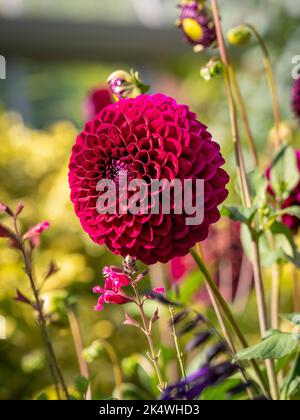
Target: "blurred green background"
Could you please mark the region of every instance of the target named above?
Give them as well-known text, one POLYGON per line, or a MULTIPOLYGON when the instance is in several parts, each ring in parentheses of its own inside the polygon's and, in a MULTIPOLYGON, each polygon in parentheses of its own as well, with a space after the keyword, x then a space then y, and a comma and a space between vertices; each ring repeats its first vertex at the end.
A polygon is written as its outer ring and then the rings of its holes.
MULTIPOLYGON (((200 79, 199 71, 212 54, 195 55, 174 26, 177 13, 176 0, 63 0, 0 0, 0 52, 7 60, 7 79, 0 82, 0 200, 14 206, 21 198, 26 204, 23 217, 24 227, 48 219, 52 226, 43 236, 42 245, 35 258, 38 279, 46 272, 50 260, 54 260, 61 270, 45 284, 44 292, 66 289, 78 296, 78 314, 85 344, 89 345, 97 338, 104 338, 113 344, 121 360, 137 352, 145 352, 145 340, 136 330, 122 327, 123 308, 110 306, 101 314, 93 312, 95 300, 90 288, 98 283, 103 266, 119 261, 104 249, 94 245, 81 229, 70 204, 67 180, 67 166, 72 145, 85 120, 85 104, 90 89, 104 85, 109 74, 118 68, 139 70, 145 82, 151 84, 153 92, 161 91, 189 104, 221 144, 227 160, 228 172, 235 173, 227 109, 221 77, 208 83, 200 79)), ((52 382, 40 356, 41 349, 40 336, 30 308, 13 300, 17 287, 26 295, 31 295, 18 255, 0 241, 0 315, 6 318, 7 340, 0 340, 0 399, 25 399, 35 397, 52 382)), ((291 61, 293 56, 299 54, 300 22, 299 0, 219 0, 225 29, 244 21, 255 24, 266 40, 270 50, 278 84, 283 118, 295 127, 290 109, 291 61)), ((259 149, 263 153, 273 121, 271 101, 263 69, 260 49, 252 42, 249 46, 231 50, 232 56, 246 101, 250 119, 259 149)), ((60 364, 68 381, 71 385, 79 374, 69 329, 67 323, 50 326, 60 364)), ((114 384, 110 361, 105 355, 92 365, 93 387, 98 398, 110 397, 114 384)), ((256 320, 251 299, 247 309, 240 317, 240 321, 251 336, 256 330, 256 320)), ((139 385, 144 378, 143 374, 127 369, 126 381, 139 385)), ((193 299, 193 304, 202 311, 203 305, 201 301, 193 299)), ((284 297, 284 306, 290 307, 290 299, 284 297)), ((296 132, 292 140, 296 146, 299 140, 296 132)))

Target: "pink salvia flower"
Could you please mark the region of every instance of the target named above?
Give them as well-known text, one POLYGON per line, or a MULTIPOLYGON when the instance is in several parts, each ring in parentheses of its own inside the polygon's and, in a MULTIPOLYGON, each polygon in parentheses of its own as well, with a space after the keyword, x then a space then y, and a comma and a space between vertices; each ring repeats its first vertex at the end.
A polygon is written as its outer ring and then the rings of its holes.
POLYGON ((44 230, 48 229, 50 225, 48 221, 44 221, 44 222, 38 224, 29 229, 29 231, 23 236, 23 240, 29 240, 31 244, 32 247, 35 247, 39 245, 40 243, 40 236, 43 232, 44 230))
POLYGON ((122 291, 122 287, 127 287, 130 283, 130 279, 124 274, 120 268, 111 266, 104 267, 102 272, 105 278, 104 288, 96 285, 93 289, 93 293, 100 294, 97 304, 95 307, 95 311, 103 311, 104 303, 117 304, 119 305, 129 303, 134 301, 133 298, 122 291))
POLYGON ((164 286, 158 286, 160 287, 153 288, 152 291, 153 292, 157 294, 164 294, 165 292, 166 291, 164 286))

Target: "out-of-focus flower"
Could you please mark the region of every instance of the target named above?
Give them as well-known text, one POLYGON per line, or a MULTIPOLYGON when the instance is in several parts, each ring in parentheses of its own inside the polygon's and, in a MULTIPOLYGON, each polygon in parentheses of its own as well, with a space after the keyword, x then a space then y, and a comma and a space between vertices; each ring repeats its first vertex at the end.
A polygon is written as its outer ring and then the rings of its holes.
POLYGON ((107 82, 113 96, 117 100, 124 98, 134 98, 140 94, 145 93, 149 90, 149 86, 143 84, 141 80, 138 72, 131 71, 131 73, 121 70, 117 70, 109 76, 107 82))
POLYGON ((238 367, 230 362, 225 362, 215 366, 204 366, 194 373, 190 375, 184 380, 174 385, 168 386, 163 393, 161 398, 164 400, 192 400, 200 397, 205 390, 210 387, 221 383, 233 375, 238 371, 238 367))
POLYGON ((252 36, 251 30, 247 27, 243 25, 238 25, 240 26, 235 27, 228 31, 227 38, 230 44, 235 45, 243 45, 247 44, 250 40, 252 36))
POLYGON ((172 284, 180 283, 180 282, 184 280, 187 275, 194 269, 196 268, 196 265, 191 255, 187 254, 186 256, 182 257, 177 257, 171 260, 168 266, 169 268, 169 278, 172 284))
POLYGON ((87 119, 91 119, 95 117, 100 111, 113 102, 112 97, 110 91, 106 88, 97 88, 99 89, 95 89, 90 92, 87 100, 85 108, 86 108, 87 119))
POLYGON ((24 240, 29 240, 31 244, 32 247, 35 247, 39 245, 40 243, 40 237, 44 230, 48 229, 50 225, 48 221, 44 221, 44 222, 38 224, 31 228, 30 228, 28 232, 24 234, 23 239, 24 240))
POLYGON ((166 291, 164 286, 159 286, 161 287, 157 287, 151 290, 153 291, 153 292, 157 294, 164 294, 165 292, 166 291))
POLYGON ((0 203, 0 214, 2 213, 6 213, 7 215, 13 217, 11 216, 15 216, 14 215, 12 211, 5 203, 1 202, 0 203))
POLYGON ((179 5, 180 11, 180 15, 177 24, 181 29, 185 37, 190 44, 194 46, 196 51, 200 51, 211 46, 216 40, 216 33, 214 23, 204 3, 196 0, 190 1, 184 1, 179 5))
POLYGON ((293 85, 292 90, 292 104, 293 110, 300 124, 300 77, 297 79, 296 79, 293 85))
MULTIPOLYGON (((137 258, 146 264, 152 264, 159 261, 165 263, 174 257, 186 255, 195 244, 206 239, 210 225, 218 221, 220 217, 218 207, 227 197, 226 185, 229 180, 228 174, 221 168, 224 162, 219 145, 214 141, 206 126, 197 120, 197 116, 185 105, 179 105, 174 99, 161 94, 154 95, 141 95, 134 99, 123 99, 107 107, 91 121, 86 124, 85 129, 78 137, 72 152, 69 168, 69 180, 72 200, 77 214, 84 229, 97 244, 105 244, 115 254, 124 256, 129 255, 137 258), (112 214, 100 214, 98 204, 103 192, 97 192, 97 185, 101 179, 112 180, 117 187, 121 183, 120 174, 126 173, 128 182, 134 179, 142 179, 150 186, 154 180, 163 180, 171 181, 175 178, 184 183, 185 179, 204 180, 205 206, 204 221, 200 224, 190 226, 186 224, 186 214, 182 207, 182 214, 175 214, 175 199, 171 198, 170 214, 163 214, 159 197, 151 195, 151 188, 147 189, 145 200, 147 211, 142 210, 136 214, 132 214, 130 204, 133 193, 127 195, 129 207, 126 213, 118 211, 123 198, 118 195, 113 199, 117 211, 112 214), (152 202, 158 201, 160 208, 160 214, 151 214, 152 202)), ((192 203, 196 198, 196 191, 192 191, 192 203)))
POLYGON ((130 280, 122 271, 119 267, 114 267, 104 267, 103 272, 105 279, 104 289, 99 286, 93 287, 93 293, 99 294, 101 295, 95 307, 95 311, 102 311, 103 309, 104 303, 119 304, 124 304, 135 301, 133 298, 122 291, 122 287, 126 287, 130 284, 130 280))
MULTIPOLYGON (((285 200, 283 202, 281 208, 284 209, 293 206, 300 206, 300 181, 298 184, 285 200)), ((298 231, 300 224, 300 220, 298 217, 286 214, 282 216, 282 222, 295 233, 298 231)), ((297 162, 298 169, 300 172, 300 149, 295 151, 297 162)), ((271 196, 274 196, 274 192, 270 184, 268 186, 268 191, 271 196)), ((270 174, 271 170, 269 167, 266 172, 266 176, 270 182, 270 174)))

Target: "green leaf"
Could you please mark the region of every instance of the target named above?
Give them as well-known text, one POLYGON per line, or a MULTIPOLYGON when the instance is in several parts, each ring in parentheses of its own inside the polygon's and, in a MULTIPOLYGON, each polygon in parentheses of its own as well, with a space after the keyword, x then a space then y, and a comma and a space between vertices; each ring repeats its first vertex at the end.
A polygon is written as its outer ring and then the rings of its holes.
MULTIPOLYGON (((260 235, 259 240, 259 244, 261 263, 262 267, 270 267, 277 262, 281 260, 285 257, 280 249, 272 251, 266 235, 260 235)), ((241 239, 245 253, 251 262, 253 260, 252 238, 248 226, 242 224, 241 231, 241 239)))
POLYGON ((41 393, 36 399, 37 400, 47 401, 46 400, 48 401, 49 400, 47 394, 45 393, 41 393))
POLYGON ((250 226, 257 212, 257 208, 245 208, 241 206, 223 206, 221 210, 221 215, 224 216, 228 217, 232 220, 240 222, 250 226))
POLYGON ((89 380, 83 377, 84 376, 80 376, 76 379, 75 386, 76 390, 80 393, 81 396, 85 396, 86 393, 89 385, 89 380))
POLYGON ((189 275, 180 286, 180 301, 187 304, 191 302, 191 298, 196 295, 194 294, 200 289, 204 282, 204 278, 202 274, 197 270, 189 275))
POLYGON ((286 198, 290 192, 296 187, 300 179, 295 152, 293 148, 288 145, 284 145, 279 151, 276 155, 271 166, 270 176, 270 180, 273 191, 281 198, 286 198))
POLYGON ((267 189, 268 181, 265 175, 258 169, 254 169, 254 170, 248 173, 247 175, 251 196, 253 197, 253 201, 255 204, 259 204, 260 206, 266 203, 266 193, 267 189))
POLYGON ((279 359, 283 358, 296 350, 298 346, 298 340, 296 335, 291 333, 283 333, 277 330, 270 330, 262 342, 254 346, 248 348, 238 353, 235 358, 237 360, 265 359, 279 359))
POLYGON ((300 206, 291 206, 286 208, 285 208, 281 210, 281 211, 277 213, 278 216, 282 216, 287 214, 293 216, 300 218, 300 206))
POLYGON ((283 401, 284 400, 290 399, 292 398, 296 395, 300 393, 300 355, 298 355, 292 368, 288 375, 287 375, 283 384, 281 392, 283 401))
POLYGON ((292 323, 297 326, 300 326, 300 313, 292 313, 290 314, 282 314, 281 317, 286 320, 290 321, 292 323))

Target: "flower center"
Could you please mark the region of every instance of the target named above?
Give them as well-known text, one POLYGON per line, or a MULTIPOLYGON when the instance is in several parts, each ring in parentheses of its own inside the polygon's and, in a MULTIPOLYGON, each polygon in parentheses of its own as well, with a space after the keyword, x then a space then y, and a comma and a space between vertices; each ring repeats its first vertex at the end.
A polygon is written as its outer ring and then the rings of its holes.
POLYGON ((106 178, 109 179, 113 180, 118 187, 123 180, 125 183, 125 178, 127 175, 127 182, 129 182, 132 178, 131 172, 130 172, 128 164, 126 162, 122 162, 121 160, 114 159, 107 165, 106 170, 106 178))
POLYGON ((203 30, 201 26, 195 19, 189 18, 185 18, 182 23, 183 29, 186 35, 192 40, 196 42, 200 40, 202 40, 201 39, 203 35, 203 30))

